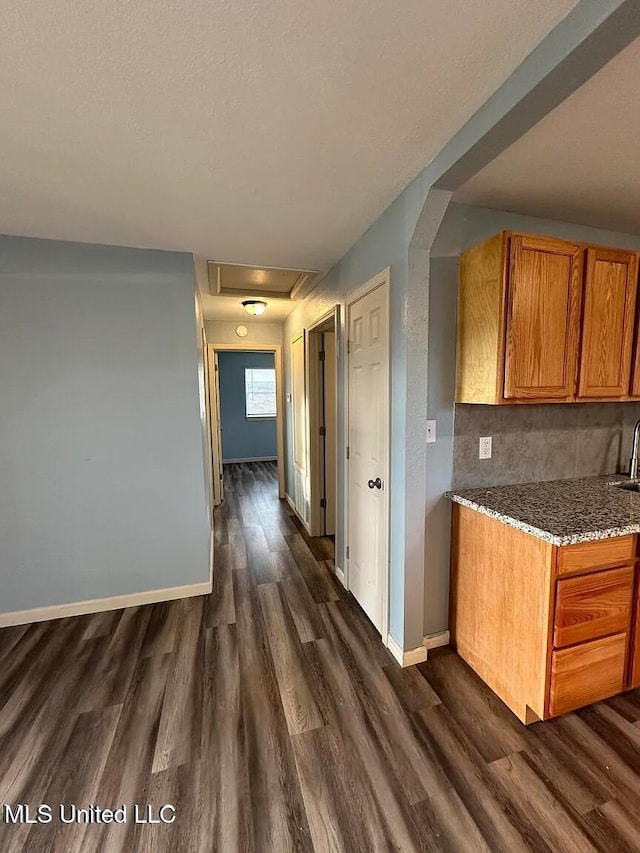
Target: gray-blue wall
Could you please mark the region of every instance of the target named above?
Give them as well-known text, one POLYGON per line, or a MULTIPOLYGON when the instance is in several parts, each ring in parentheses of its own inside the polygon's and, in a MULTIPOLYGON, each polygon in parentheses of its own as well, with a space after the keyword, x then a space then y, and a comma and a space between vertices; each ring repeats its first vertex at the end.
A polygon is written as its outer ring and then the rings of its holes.
MULTIPOLYGON (((411 478, 418 477, 424 489, 424 468, 416 463, 415 452, 423 450, 422 403, 426 407, 426 386, 412 381, 416 364, 423 375, 426 358, 426 336, 421 324, 422 310, 412 310, 414 295, 411 288, 409 270, 409 243, 423 206, 428 186, 417 178, 396 200, 287 318, 284 335, 285 394, 291 393, 290 343, 292 339, 338 303, 343 305, 346 295, 386 268, 390 266, 390 335, 391 389, 390 434, 391 438, 389 631, 402 648, 414 648, 422 642, 422 586, 424 551, 424 513, 419 499, 406 510, 407 492, 412 493, 411 478), (415 595, 415 585, 419 586, 419 594, 415 595)), ((338 335, 338 475, 336 549, 336 563, 342 568, 345 564, 345 530, 342 522, 346 497, 344 486, 344 459, 346 445, 344 431, 343 386, 344 310, 338 335)), ((287 492, 293 495, 292 415, 289 403, 286 407, 286 442, 287 492)))
POLYGON ((274 354, 267 352, 222 352, 218 353, 223 461, 244 459, 273 458, 277 457, 276 428, 276 420, 247 420, 245 402, 245 368, 274 368, 275 363, 274 354))
POLYGON ((209 578, 210 529, 205 494, 198 354, 192 255, 0 236, 0 613, 206 582, 209 578))

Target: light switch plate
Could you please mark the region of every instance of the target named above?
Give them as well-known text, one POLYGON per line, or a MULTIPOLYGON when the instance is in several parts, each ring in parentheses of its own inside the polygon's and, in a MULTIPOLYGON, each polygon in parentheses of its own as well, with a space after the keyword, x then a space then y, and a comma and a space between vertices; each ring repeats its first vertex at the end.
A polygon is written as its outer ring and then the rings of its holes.
POLYGON ((492 456, 492 436, 486 437, 479 437, 479 459, 490 459, 492 456))
POLYGON ((427 428, 426 443, 436 443, 436 420, 434 419, 432 420, 427 420, 426 424, 427 428))

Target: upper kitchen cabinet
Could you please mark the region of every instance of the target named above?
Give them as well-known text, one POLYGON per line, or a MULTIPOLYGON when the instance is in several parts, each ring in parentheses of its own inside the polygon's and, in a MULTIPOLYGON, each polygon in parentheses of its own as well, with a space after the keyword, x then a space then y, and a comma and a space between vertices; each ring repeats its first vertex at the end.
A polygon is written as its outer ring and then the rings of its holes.
POLYGON ((493 404, 627 399, 640 395, 640 347, 633 353, 638 262, 636 253, 594 247, 538 236, 503 232, 464 253, 460 258, 456 390, 456 402, 493 404))
POLYGON ((637 279, 637 256, 631 253, 599 248, 588 248, 586 252, 584 299, 578 392, 578 398, 585 399, 624 398, 629 392, 631 370, 637 279))
POLYGON ((506 345, 504 379, 504 400, 570 400, 574 394, 576 358, 580 320, 581 278, 581 254, 579 245, 556 240, 513 234, 510 241, 510 256, 507 283, 506 345))
POLYGON ((503 232, 466 252, 460 257, 456 390, 456 402, 489 403, 567 401, 574 398, 580 318, 582 254, 580 245, 557 240, 507 232, 503 232))

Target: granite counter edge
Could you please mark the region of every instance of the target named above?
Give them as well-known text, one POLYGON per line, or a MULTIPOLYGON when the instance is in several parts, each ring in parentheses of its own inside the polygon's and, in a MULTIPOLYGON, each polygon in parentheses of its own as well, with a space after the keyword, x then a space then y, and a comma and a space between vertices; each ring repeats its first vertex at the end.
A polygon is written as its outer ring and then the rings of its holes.
POLYGON ((562 536, 554 534, 549 531, 538 528, 522 520, 500 512, 489 507, 471 500, 453 492, 446 494, 452 501, 513 527, 556 546, 564 546, 628 535, 640 532, 640 523, 614 528, 586 531, 570 535, 562 536))

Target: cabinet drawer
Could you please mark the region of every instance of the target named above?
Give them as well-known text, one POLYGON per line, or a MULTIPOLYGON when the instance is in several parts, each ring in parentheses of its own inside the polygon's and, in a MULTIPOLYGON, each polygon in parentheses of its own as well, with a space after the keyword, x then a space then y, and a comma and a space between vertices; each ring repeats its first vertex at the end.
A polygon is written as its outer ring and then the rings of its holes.
POLYGON ((604 568, 623 565, 632 563, 635 557, 635 535, 626 536, 580 543, 573 545, 563 546, 558 549, 557 558, 557 575, 563 575, 576 573, 598 568, 604 568))
POLYGON ((556 603, 553 642, 555 648, 591 640, 611 634, 626 632, 629 628, 634 569, 632 566, 595 572, 589 574, 561 579, 557 583, 556 603))
POLYGON ((626 634, 619 634, 564 649, 557 650, 552 653, 549 711, 550 716, 559 715, 617 694, 624 689, 626 634))

